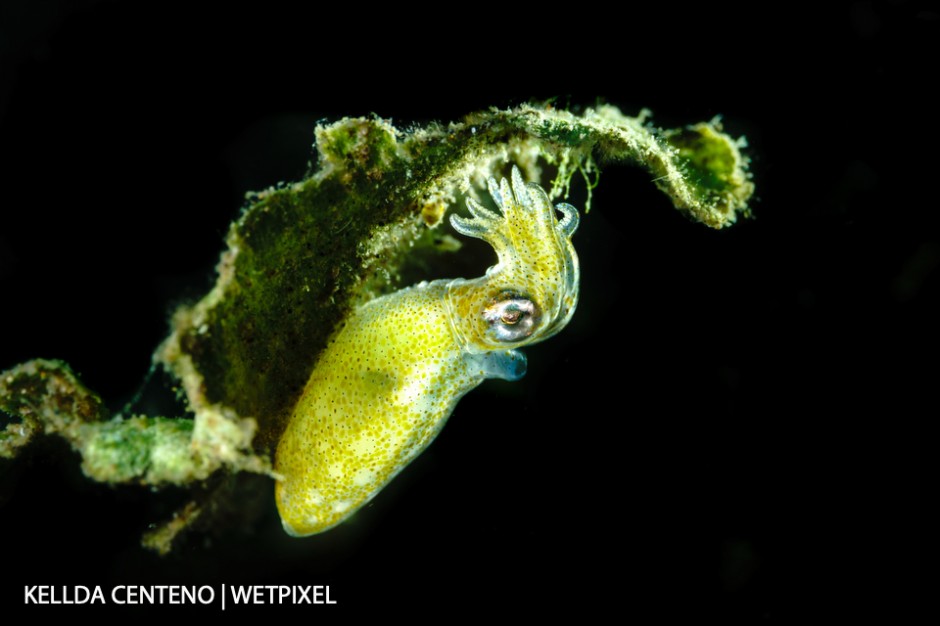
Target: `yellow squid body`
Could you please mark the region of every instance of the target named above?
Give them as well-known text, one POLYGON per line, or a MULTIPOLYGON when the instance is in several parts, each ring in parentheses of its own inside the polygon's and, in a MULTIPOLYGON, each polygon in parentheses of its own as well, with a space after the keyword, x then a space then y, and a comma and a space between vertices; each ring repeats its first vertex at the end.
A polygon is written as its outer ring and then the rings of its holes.
POLYGON ((501 213, 484 208, 478 201, 468 199, 471 218, 450 217, 457 232, 487 241, 496 251, 499 260, 482 278, 428 281, 373 300, 355 310, 334 334, 311 375, 278 446, 274 468, 283 478, 276 483, 276 502, 285 531, 297 537, 323 532, 344 521, 370 500, 434 439, 462 396, 488 378, 516 380, 525 375, 526 359, 518 349, 558 333, 572 317, 578 300, 579 268, 571 237, 578 225, 578 212, 568 204, 552 206, 545 191, 536 184, 525 184, 517 168, 512 168, 512 181, 489 179, 489 192, 501 213))

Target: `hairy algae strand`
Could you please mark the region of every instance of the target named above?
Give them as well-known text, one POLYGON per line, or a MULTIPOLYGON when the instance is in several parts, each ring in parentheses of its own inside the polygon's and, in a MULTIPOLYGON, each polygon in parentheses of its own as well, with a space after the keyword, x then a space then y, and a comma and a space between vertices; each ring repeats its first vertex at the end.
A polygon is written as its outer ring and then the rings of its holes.
MULTIPOLYGON (((316 127, 317 167, 302 181, 250 195, 248 206, 230 228, 213 290, 196 304, 181 308, 174 316, 172 333, 157 351, 157 360, 178 378, 194 416, 191 421, 158 416, 109 416, 98 396, 84 388, 63 363, 35 360, 0 374, 0 408, 14 418, 0 434, 0 456, 12 458, 39 432, 64 436, 83 457, 83 469, 94 481, 203 486, 206 477, 222 467, 271 475, 270 455, 333 329, 357 306, 398 287, 402 265, 419 255, 426 263, 455 246, 438 246, 439 238, 426 236, 458 198, 477 195, 489 176, 501 177, 514 162, 529 181, 539 181, 546 163, 558 172, 551 181, 543 181, 552 200, 563 198, 574 175, 584 175, 590 188, 598 182, 599 167, 611 162, 630 162, 649 170, 651 178, 687 216, 716 229, 729 225, 746 212, 753 187, 737 142, 723 133, 715 121, 673 130, 654 129, 644 115, 629 118, 610 105, 575 113, 549 107, 527 105, 515 109, 482 111, 455 123, 400 130, 380 118, 349 118, 316 127)), ((167 550, 176 532, 201 515, 198 497, 161 533, 157 548, 167 550)))

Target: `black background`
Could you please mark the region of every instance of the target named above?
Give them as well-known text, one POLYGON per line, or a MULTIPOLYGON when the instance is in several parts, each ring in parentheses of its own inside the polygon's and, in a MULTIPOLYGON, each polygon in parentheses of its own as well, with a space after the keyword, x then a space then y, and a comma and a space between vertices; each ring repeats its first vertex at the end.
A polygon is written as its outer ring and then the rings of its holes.
MULTIPOLYGON (((317 120, 374 113, 400 124, 454 119, 478 109, 555 96, 559 104, 592 105, 598 96, 632 114, 647 106, 664 127, 724 116, 727 131, 748 137, 756 185, 755 218, 716 232, 682 218, 638 168, 607 166, 576 241, 582 264, 582 302, 566 332, 529 351, 530 374, 517 384, 489 382, 463 400, 437 442, 348 526, 308 540, 291 540, 281 532, 273 504, 254 526, 212 537, 196 535, 178 553, 162 560, 136 546, 148 523, 169 515, 181 494, 100 486, 83 479, 68 446, 46 441, 14 463, 0 464, 0 592, 4 611, 21 605, 23 584, 330 584, 339 606, 302 609, 311 620, 331 619, 351 610, 442 619, 467 613, 535 615, 602 609, 641 623, 691 617, 738 623, 818 623, 852 614, 913 612, 926 586, 925 503, 935 498, 927 425, 936 419, 937 329, 940 246, 935 193, 936 100, 926 89, 936 78, 939 14, 924 2, 859 2, 819 8, 771 3, 750 10, 571 5, 553 12, 538 6, 468 6, 422 15, 398 6, 375 13, 353 4, 297 12, 267 2, 252 10, 200 8, 177 2, 6 2, 0 16, 0 369, 37 357, 64 359, 116 409, 140 384, 174 307, 207 290, 228 223, 242 205, 243 193, 304 175, 317 120)), ((259 608, 259 617, 286 610, 259 608)))

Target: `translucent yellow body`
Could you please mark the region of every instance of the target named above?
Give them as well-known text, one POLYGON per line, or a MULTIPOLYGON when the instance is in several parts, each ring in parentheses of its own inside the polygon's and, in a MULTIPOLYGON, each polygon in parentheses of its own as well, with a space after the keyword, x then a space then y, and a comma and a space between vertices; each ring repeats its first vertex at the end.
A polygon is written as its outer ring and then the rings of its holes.
POLYGON ((370 500, 434 439, 462 396, 488 378, 519 379, 525 372, 525 357, 515 349, 552 336, 567 324, 576 307, 579 278, 577 257, 570 239, 579 221, 575 209, 563 203, 553 208, 541 187, 524 184, 517 169, 513 168, 512 182, 489 180, 489 190, 501 214, 486 209, 474 200, 467 201, 473 218, 451 218, 457 232, 487 240, 496 250, 499 260, 482 278, 442 280, 417 285, 374 300, 355 310, 335 333, 311 375, 277 448, 276 471, 284 477, 276 484, 276 500, 284 528, 290 535, 301 536, 326 531, 347 518, 370 500), (556 209, 564 215, 558 221, 556 209))

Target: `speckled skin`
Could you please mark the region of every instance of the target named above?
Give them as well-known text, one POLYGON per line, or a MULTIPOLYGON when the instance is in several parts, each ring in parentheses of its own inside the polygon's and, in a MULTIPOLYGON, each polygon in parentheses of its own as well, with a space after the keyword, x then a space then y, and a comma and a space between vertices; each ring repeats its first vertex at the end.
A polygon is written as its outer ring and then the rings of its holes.
POLYGON ((479 279, 440 280, 411 287, 371 301, 353 312, 335 334, 315 367, 277 448, 276 471, 284 477, 276 484, 276 500, 284 528, 290 535, 303 536, 325 531, 342 522, 370 500, 434 439, 462 396, 488 378, 519 379, 525 372, 525 357, 515 349, 545 339, 564 328, 577 305, 579 277, 578 260, 570 239, 579 222, 576 209, 563 203, 553 208, 543 190, 535 184, 525 185, 517 168, 512 169, 512 182, 489 180, 489 191, 502 214, 485 209, 474 200, 467 200, 473 218, 451 217, 457 232, 486 240, 495 248, 499 261, 479 279), (558 221, 555 208, 564 215, 558 221))

